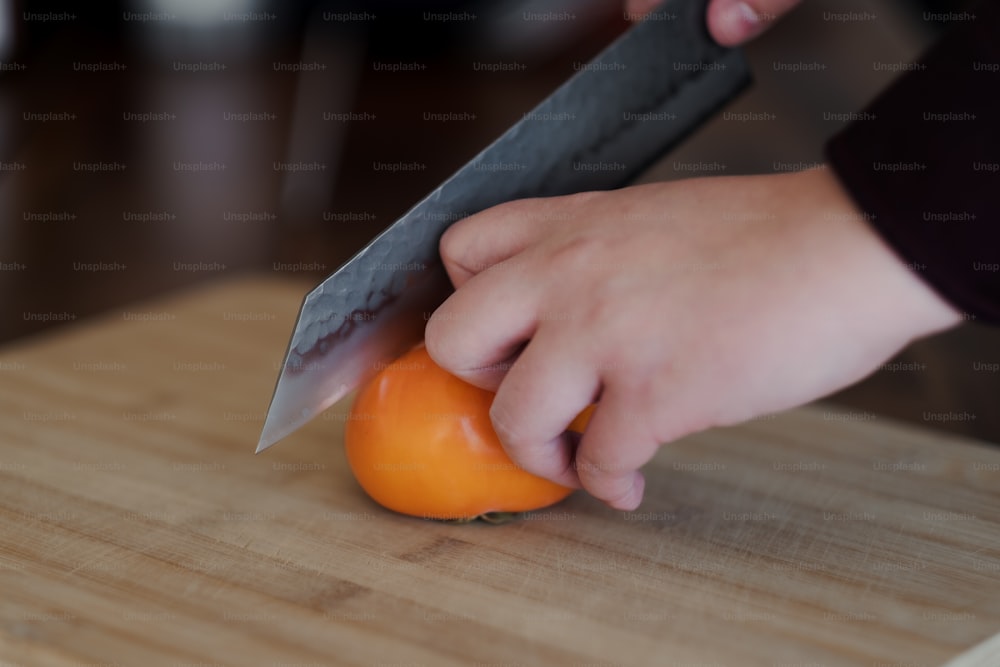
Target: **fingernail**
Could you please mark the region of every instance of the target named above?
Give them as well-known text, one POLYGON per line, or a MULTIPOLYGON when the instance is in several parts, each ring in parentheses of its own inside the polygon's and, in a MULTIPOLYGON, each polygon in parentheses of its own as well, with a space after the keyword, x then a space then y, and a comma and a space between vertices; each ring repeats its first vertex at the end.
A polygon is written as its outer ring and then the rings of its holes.
POLYGON ((747 2, 729 0, 719 13, 716 28, 717 33, 725 36, 725 41, 730 44, 740 43, 758 34, 762 28, 761 17, 747 2))
POLYGON ((729 13, 734 17, 729 20, 738 21, 750 28, 756 28, 760 23, 760 17, 756 11, 747 2, 738 2, 730 8, 729 13))

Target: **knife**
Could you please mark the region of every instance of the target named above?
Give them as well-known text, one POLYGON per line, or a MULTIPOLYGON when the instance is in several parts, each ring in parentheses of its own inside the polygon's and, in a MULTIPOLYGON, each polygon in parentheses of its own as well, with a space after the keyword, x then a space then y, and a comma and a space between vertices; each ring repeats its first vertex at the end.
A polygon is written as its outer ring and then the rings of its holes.
POLYGON ((577 72, 535 108, 304 297, 257 447, 258 453, 288 435, 354 389, 422 339, 427 318, 452 290, 438 253, 438 242, 445 229, 457 220, 509 200, 620 187, 681 140, 750 83, 747 64, 740 50, 720 47, 709 36, 705 22, 707 0, 667 0, 644 21, 630 28, 591 62, 577 66, 577 72))

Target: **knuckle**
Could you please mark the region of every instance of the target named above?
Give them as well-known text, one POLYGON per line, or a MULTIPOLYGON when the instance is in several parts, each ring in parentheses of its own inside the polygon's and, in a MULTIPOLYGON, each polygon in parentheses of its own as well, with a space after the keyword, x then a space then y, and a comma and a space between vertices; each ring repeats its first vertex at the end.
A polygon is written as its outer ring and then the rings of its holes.
POLYGON ((593 458, 583 453, 579 453, 574 461, 573 466, 582 479, 590 479, 602 484, 613 483, 615 478, 622 475, 627 472, 626 466, 618 462, 593 458))
MULTIPOLYGON (((597 199, 601 199, 606 193, 599 191, 584 191, 573 193, 559 197, 548 199, 551 201, 568 205, 572 208, 590 204, 597 199)), ((651 0, 650 4, 654 4, 657 0, 651 0)))
POLYGON ((601 266, 603 262, 601 258, 607 251, 607 243, 592 235, 581 232, 567 237, 556 246, 552 250, 548 260, 558 271, 565 271, 569 275, 584 275, 601 266))
POLYGON ((425 346, 432 361, 438 366, 445 370, 448 370, 448 359, 440 354, 441 349, 436 342, 436 338, 427 337, 425 340, 425 346))
POLYGON ((601 499, 613 507, 619 507, 630 503, 632 497, 634 492, 630 481, 626 480, 622 480, 612 491, 604 495, 601 499))
POLYGON ((439 251, 442 259, 446 265, 461 266, 466 245, 463 232, 464 226, 459 221, 448 228, 442 235, 439 241, 439 251))
POLYGON ((428 321, 425 328, 425 337, 424 344, 429 355, 436 364, 446 370, 452 370, 453 364, 449 350, 454 350, 455 346, 448 343, 449 332, 447 319, 441 318, 436 319, 432 316, 428 321))
POLYGON ((511 423, 509 412, 502 404, 499 393, 491 406, 489 413, 493 427, 508 453, 514 458, 516 454, 520 454, 530 447, 531 441, 522 434, 511 423))
POLYGON ((588 493, 605 502, 613 505, 627 499, 632 491, 630 480, 632 474, 624 472, 617 472, 613 473, 594 469, 590 470, 578 469, 577 472, 582 486, 588 493))

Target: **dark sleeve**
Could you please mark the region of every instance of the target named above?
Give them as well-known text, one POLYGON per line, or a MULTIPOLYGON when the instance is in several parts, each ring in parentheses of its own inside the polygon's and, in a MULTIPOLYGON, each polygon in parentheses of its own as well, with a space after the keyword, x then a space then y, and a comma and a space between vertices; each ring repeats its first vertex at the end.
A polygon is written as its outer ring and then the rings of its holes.
POLYGON ((1000 2, 985 2, 965 14, 917 63, 874 100, 860 118, 831 139, 826 148, 828 163, 874 227, 910 268, 968 317, 1000 325, 1000 2))

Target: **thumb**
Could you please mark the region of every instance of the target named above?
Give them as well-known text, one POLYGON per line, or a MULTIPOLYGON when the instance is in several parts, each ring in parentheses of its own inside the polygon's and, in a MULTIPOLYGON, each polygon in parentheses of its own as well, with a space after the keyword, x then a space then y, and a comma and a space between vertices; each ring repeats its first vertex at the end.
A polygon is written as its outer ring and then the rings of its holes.
POLYGON ((707 13, 707 22, 713 38, 722 46, 737 46, 761 34, 776 20, 799 4, 802 0, 711 0, 707 13))

